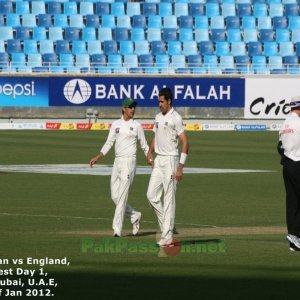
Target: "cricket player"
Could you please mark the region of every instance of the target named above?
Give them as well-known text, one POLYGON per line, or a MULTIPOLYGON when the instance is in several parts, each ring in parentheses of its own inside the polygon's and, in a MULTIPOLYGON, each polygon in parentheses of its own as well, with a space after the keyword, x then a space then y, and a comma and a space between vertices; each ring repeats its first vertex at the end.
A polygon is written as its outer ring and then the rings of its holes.
POLYGON ((136 163, 137 141, 139 141, 142 149, 146 157, 149 149, 141 124, 133 119, 137 103, 133 100, 128 98, 123 101, 122 113, 122 117, 112 123, 108 137, 99 154, 90 160, 90 165, 91 167, 100 159, 104 158, 115 142, 115 158, 111 178, 111 197, 116 206, 112 226, 114 232, 112 236, 121 237, 124 217, 124 215, 130 218, 133 228, 133 235, 137 234, 139 230, 139 225, 141 217, 141 213, 133 209, 127 202, 129 189, 133 181, 136 169, 136 163))
POLYGON ((156 213, 161 231, 161 238, 158 244, 160 247, 171 246, 173 242, 173 234, 175 214, 175 197, 177 181, 181 180, 183 176, 183 168, 187 158, 189 147, 188 140, 184 131, 184 126, 181 116, 172 108, 172 91, 168 88, 163 88, 159 93, 159 107, 161 112, 155 116, 154 132, 155 134, 151 143, 147 157, 148 164, 154 165, 149 183, 147 194, 148 201, 156 213), (182 143, 181 155, 179 159, 178 142, 179 138, 182 143), (153 163, 152 154, 155 150, 156 157, 153 163), (163 202, 161 196, 164 191, 163 202))
POLYGON ((284 122, 280 131, 280 140, 282 144, 282 148, 281 152, 282 156, 283 172, 283 176, 286 193, 286 212, 287 228, 288 232, 287 239, 290 245, 289 248, 292 251, 300 251, 300 96, 292 97, 290 104, 291 112, 284 122))

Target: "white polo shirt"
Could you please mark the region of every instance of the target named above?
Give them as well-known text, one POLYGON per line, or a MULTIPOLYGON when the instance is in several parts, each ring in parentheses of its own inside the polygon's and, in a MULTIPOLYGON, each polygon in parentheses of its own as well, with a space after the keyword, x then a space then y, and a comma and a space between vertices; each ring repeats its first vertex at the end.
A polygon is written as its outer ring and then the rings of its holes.
POLYGON ((290 114, 284 122, 280 131, 280 138, 282 142, 282 145, 284 149, 284 155, 294 161, 300 161, 300 118, 296 113, 292 112, 290 114))
POLYGON ((117 120, 112 123, 107 140, 100 151, 105 155, 106 155, 115 142, 115 157, 127 157, 136 156, 137 148, 137 141, 139 140, 142 149, 147 156, 149 148, 147 142, 145 138, 144 131, 140 123, 132 119, 125 121, 122 115, 122 118, 117 120))
POLYGON ((155 152, 159 155, 178 156, 178 136, 184 131, 184 127, 183 123, 182 118, 172 107, 168 113, 164 115, 161 113, 157 114, 155 118, 155 122, 153 130, 155 133, 155 152))

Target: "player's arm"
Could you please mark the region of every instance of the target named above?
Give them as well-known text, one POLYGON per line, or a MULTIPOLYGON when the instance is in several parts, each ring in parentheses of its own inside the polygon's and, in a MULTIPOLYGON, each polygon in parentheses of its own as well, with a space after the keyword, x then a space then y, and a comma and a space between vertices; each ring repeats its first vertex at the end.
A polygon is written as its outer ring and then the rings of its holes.
POLYGON ((153 165, 153 160, 152 153, 154 152, 155 138, 156 137, 154 137, 151 142, 150 145, 149 150, 147 156, 147 162, 149 165, 153 165))
POLYGON ((182 180, 183 176, 183 168, 185 164, 187 157, 189 149, 189 145, 187 137, 184 131, 179 135, 179 139, 181 140, 182 146, 181 152, 180 159, 177 169, 176 174, 176 180, 178 181, 182 180))
POLYGON ((143 127, 140 124, 138 127, 138 137, 141 148, 143 151, 146 157, 147 157, 148 151, 149 151, 149 147, 146 139, 145 136, 143 127))
POLYGON ((93 167, 94 164, 96 164, 96 162, 104 157, 103 153, 101 151, 97 156, 93 157, 90 161, 90 167, 93 167))

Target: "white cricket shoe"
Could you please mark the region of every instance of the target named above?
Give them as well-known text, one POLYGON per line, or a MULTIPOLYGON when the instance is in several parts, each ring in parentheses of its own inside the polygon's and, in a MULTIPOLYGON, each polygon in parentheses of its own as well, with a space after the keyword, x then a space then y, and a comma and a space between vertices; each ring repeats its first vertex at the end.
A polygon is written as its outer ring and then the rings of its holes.
POLYGON ((297 236, 290 234, 288 234, 286 238, 287 238, 287 240, 293 244, 295 244, 293 245, 300 249, 300 240, 297 236))
POLYGON ((174 247, 174 242, 172 238, 171 239, 167 239, 163 238, 161 240, 157 242, 157 245, 160 247, 174 247))
POLYGON ((137 217, 136 221, 131 225, 133 225, 133 229, 132 232, 134 236, 138 233, 139 229, 139 225, 141 218, 141 214, 142 213, 138 212, 136 213, 137 217))

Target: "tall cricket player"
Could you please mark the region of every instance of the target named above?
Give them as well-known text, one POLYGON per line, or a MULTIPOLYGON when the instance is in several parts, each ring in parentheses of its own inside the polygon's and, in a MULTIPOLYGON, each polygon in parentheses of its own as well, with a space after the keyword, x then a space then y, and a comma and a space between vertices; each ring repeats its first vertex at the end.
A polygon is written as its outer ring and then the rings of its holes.
POLYGON ((147 157, 148 164, 152 164, 153 168, 149 183, 147 194, 148 201, 154 210, 157 216, 159 225, 162 233, 158 245, 162 247, 172 245, 173 241, 173 234, 175 215, 175 197, 177 181, 183 180, 183 168, 187 158, 189 147, 188 140, 184 131, 184 126, 181 116, 176 112, 172 106, 172 91, 168 88, 163 88, 159 93, 159 107, 161 112, 155 116, 154 130, 155 135, 151 143, 147 157), (178 142, 179 138, 182 143, 181 155, 179 159, 178 142), (155 150, 156 156, 153 164, 152 154, 155 150), (164 192, 164 197, 162 202, 162 192, 164 192))
POLYGON ((137 102, 127 97, 123 102, 122 113, 122 117, 112 123, 108 137, 99 154, 90 160, 90 165, 91 167, 100 159, 104 158, 115 142, 115 158, 111 178, 111 197, 116 206, 112 226, 114 233, 112 234, 116 237, 120 237, 122 233, 124 215, 130 218, 133 228, 132 234, 135 235, 138 233, 141 216, 140 212, 134 210, 127 202, 129 189, 133 181, 136 169, 136 163, 137 141, 139 141, 142 149, 147 157, 147 155, 149 148, 141 124, 133 119, 137 102))

